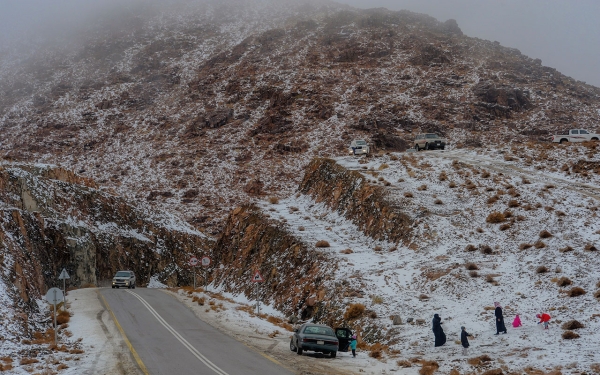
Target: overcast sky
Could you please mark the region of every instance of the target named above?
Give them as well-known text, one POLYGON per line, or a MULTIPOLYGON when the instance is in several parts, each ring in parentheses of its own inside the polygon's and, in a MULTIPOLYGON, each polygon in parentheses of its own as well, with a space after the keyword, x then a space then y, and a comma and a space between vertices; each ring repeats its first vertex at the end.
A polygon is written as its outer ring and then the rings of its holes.
POLYGON ((552 67, 571 77, 600 87, 600 0, 336 0, 339 2, 362 8, 384 7, 393 10, 406 9, 415 12, 430 14, 441 22, 451 18, 457 20, 459 26, 466 35, 499 42, 504 46, 516 48, 529 57, 541 59, 543 65, 552 67))

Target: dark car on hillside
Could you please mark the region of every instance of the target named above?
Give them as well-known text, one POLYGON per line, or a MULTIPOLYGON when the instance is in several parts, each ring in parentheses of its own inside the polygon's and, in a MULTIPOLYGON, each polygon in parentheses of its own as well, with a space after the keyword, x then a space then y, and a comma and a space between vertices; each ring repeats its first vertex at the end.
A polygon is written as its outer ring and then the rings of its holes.
POLYGON ((310 351, 319 352, 325 354, 330 354, 331 358, 335 358, 339 347, 339 341, 333 329, 325 325, 319 324, 306 323, 295 330, 290 342, 290 350, 295 351, 299 356, 305 351, 310 351))

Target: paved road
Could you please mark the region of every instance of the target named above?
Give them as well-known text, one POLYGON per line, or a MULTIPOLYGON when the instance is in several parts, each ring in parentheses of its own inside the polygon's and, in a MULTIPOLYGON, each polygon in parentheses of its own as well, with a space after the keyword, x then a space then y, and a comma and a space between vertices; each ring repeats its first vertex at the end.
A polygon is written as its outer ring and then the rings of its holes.
POLYGON ((270 375, 291 375, 292 373, 241 343, 219 331, 201 320, 188 308, 182 304, 174 297, 160 290, 139 288, 132 290, 102 288, 101 292, 149 375, 185 375, 189 374, 200 375, 249 375, 253 374, 270 375))

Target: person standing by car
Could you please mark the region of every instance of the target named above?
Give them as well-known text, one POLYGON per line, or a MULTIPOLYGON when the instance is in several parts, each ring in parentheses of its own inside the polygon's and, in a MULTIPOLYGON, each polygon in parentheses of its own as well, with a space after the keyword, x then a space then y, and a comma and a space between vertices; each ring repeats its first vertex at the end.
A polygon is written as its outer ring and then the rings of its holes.
POLYGON ((508 333, 504 322, 502 309, 499 302, 494 302, 495 310, 496 323, 497 333, 494 335, 499 335, 500 332, 503 332, 504 334, 508 333))
POLYGON ((435 336, 435 347, 441 346, 445 344, 446 342, 446 336, 441 326, 441 318, 438 314, 434 314, 434 317, 432 321, 432 329, 435 336))
POLYGON ((357 357, 356 356, 357 338, 357 336, 356 335, 352 335, 350 343, 350 348, 352 351, 353 358, 357 357))

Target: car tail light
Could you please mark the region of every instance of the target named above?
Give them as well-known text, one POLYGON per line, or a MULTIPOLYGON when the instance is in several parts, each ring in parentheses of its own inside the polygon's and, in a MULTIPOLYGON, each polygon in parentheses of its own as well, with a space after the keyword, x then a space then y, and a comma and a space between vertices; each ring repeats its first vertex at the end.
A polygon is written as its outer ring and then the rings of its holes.
POLYGON ((306 342, 316 342, 316 340, 312 339, 305 338, 301 341, 306 342))

